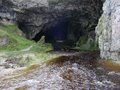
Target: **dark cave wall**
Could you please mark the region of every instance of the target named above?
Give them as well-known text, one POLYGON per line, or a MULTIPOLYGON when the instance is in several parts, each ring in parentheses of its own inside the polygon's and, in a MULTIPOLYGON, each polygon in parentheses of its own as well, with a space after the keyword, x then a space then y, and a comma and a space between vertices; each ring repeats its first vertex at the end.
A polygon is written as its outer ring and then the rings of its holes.
POLYGON ((13 21, 15 21, 15 17, 16 18, 15 14, 13 10, 9 8, 9 3, 6 2, 6 0, 1 0, 0 3, 0 17, 1 19, 5 19, 13 21))
POLYGON ((19 27, 25 34, 28 39, 35 39, 36 36, 38 40, 39 40, 37 35, 41 35, 42 32, 46 30, 49 30, 49 28, 54 26, 56 24, 60 17, 64 17, 63 16, 69 20, 69 24, 68 29, 67 39, 73 41, 73 42, 77 42, 79 40, 80 36, 85 36, 87 37, 91 35, 92 35, 94 39, 94 32, 95 28, 102 13, 102 10, 103 0, 64 0, 41 0, 41 2, 36 1, 32 2, 31 0, 24 0, 24 2, 18 2, 17 0, 11 1, 13 0, 5 0, 3 4, 3 6, 7 7, 11 9, 16 13, 16 21, 19 27), (14 7, 15 9, 12 8, 14 7), (9 5, 8 3, 9 1, 9 5), (14 2, 15 1, 17 2, 14 2))

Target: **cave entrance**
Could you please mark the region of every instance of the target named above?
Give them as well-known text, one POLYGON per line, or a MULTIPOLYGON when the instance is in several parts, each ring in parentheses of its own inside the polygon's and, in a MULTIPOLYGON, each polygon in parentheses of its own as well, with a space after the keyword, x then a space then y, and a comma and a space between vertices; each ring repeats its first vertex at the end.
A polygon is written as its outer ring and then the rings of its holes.
MULTIPOLYGON (((89 19, 91 18, 87 15, 85 16, 79 16, 83 18, 81 18, 74 16, 68 17, 70 18, 64 17, 60 17, 52 21, 51 21, 44 25, 43 29, 37 34, 36 33, 35 37, 32 39, 36 41, 36 42, 40 40, 42 36, 45 36, 45 43, 51 43, 53 47, 53 49, 58 51, 61 50, 72 49, 87 50, 97 50, 98 48, 98 46, 96 42, 95 41, 95 28, 97 24, 99 18, 95 19, 97 20, 91 21, 94 19, 89 19)), ((74 12, 77 13, 74 15, 78 15, 78 12, 74 12)))
MULTIPOLYGON (((39 41, 42 36, 45 36, 45 43, 51 43, 54 49, 54 50, 59 51, 57 50, 62 50, 68 48, 67 46, 69 46, 68 43, 69 42, 68 38, 69 30, 70 22, 68 18, 64 17, 61 17, 57 18, 58 19, 51 21, 53 22, 49 22, 49 26, 47 23, 44 27, 46 28, 42 28, 44 29, 34 37, 33 40, 38 41, 39 41)), ((73 45, 73 43, 70 44, 73 45)))
POLYGON ((45 41, 47 43, 51 43, 53 46, 55 51, 56 50, 62 50, 60 49, 64 48, 66 40, 67 40, 67 35, 69 22, 68 21, 66 18, 60 17, 62 18, 60 18, 54 22, 52 23, 55 23, 48 28, 46 28, 48 29, 44 31, 45 41))
POLYGON ((32 39, 36 41, 39 41, 42 36, 45 36, 45 39, 46 43, 50 43, 53 45, 54 49, 60 49, 67 46, 71 48, 72 47, 74 47, 81 50, 89 50, 89 49, 93 50, 98 48, 95 41, 95 28, 102 13, 103 0, 68 0, 64 1, 62 0, 57 0, 60 2, 56 2, 56 0, 52 0, 50 4, 49 2, 49 8, 45 9, 45 7, 41 7, 43 8, 42 10, 34 9, 28 10, 21 15, 17 20, 21 22, 25 22, 24 25, 21 25, 22 28, 21 28, 24 32, 27 38, 32 39), (33 17, 34 15, 34 18, 30 18, 33 17), (24 19, 23 17, 24 15, 24 19), (61 6, 62 5, 64 6, 61 6), (39 11, 36 11, 37 10, 39 11))

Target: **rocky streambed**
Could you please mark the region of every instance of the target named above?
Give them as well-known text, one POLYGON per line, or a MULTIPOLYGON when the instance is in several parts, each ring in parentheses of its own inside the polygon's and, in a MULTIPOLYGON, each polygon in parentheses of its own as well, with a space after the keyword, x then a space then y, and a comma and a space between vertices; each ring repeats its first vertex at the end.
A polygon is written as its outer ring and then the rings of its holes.
MULTIPOLYGON (((103 62, 99 63, 99 53, 97 52, 76 52, 72 53, 65 53, 63 54, 59 57, 52 60, 47 61, 42 63, 38 63, 26 68, 16 69, 12 72, 9 72, 3 76, 2 75, 1 77, 2 73, 1 71, 0 80, 0 90, 120 90, 120 76, 119 67, 116 66, 115 70, 114 68, 114 71, 109 68, 105 68, 105 66, 108 66, 103 62)), ((59 52, 55 53, 53 54, 62 54, 59 52)))

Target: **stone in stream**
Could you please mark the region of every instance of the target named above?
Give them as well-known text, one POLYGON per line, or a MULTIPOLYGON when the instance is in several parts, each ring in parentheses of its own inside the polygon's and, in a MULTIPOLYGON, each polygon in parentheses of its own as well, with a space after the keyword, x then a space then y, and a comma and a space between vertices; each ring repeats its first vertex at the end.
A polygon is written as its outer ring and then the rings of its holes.
POLYGON ((17 87, 11 87, 7 90, 37 90, 36 87, 37 89, 37 84, 40 82, 36 80, 31 80, 33 79, 29 80, 28 80, 19 84, 17 87))

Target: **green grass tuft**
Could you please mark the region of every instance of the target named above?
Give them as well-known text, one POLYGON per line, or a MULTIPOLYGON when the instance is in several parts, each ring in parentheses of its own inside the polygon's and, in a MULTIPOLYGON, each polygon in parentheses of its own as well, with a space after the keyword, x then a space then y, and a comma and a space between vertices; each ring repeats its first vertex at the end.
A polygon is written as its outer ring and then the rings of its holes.
POLYGON ((22 32, 19 30, 15 24, 3 25, 5 24, 0 24, 0 38, 4 37, 8 38, 9 42, 9 44, 2 46, 0 46, 0 51, 16 51, 21 50, 28 47, 34 43, 35 42, 26 39, 22 36, 22 32))

